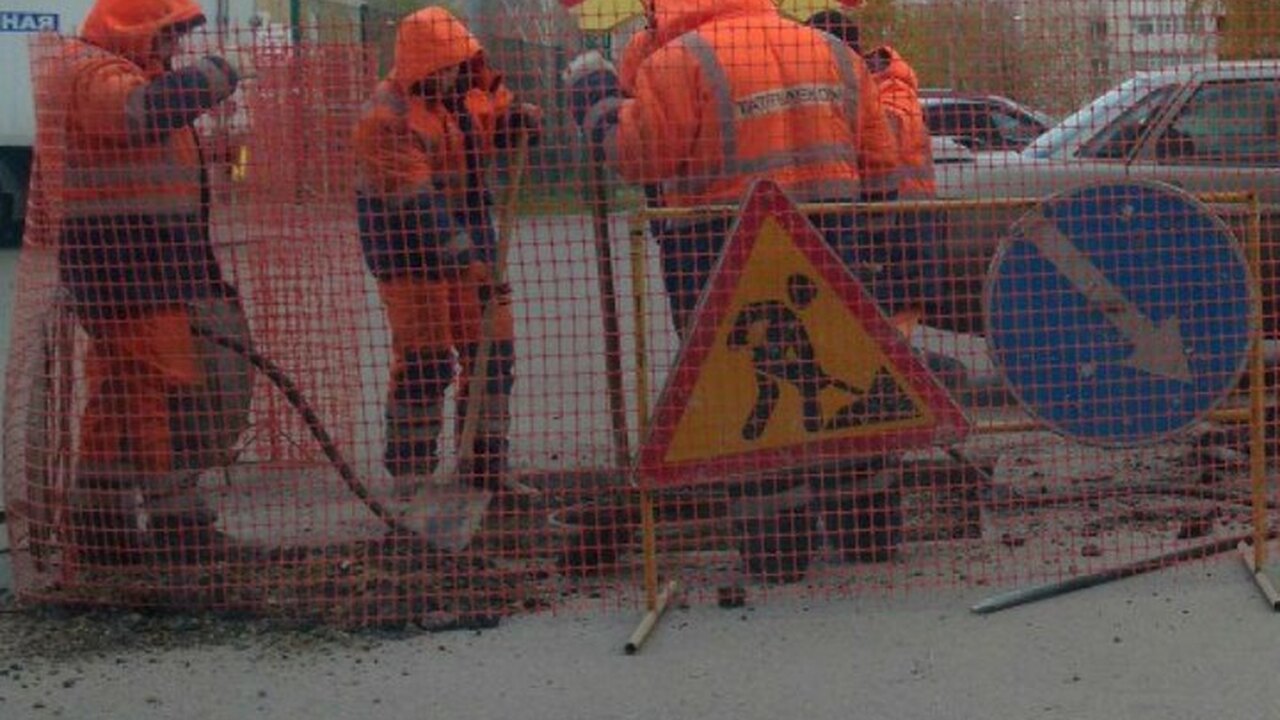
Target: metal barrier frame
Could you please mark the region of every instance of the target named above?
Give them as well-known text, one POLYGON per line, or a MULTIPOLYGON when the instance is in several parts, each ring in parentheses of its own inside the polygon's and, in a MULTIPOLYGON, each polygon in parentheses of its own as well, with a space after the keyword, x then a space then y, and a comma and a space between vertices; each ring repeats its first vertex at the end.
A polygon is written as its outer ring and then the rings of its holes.
MULTIPOLYGON (((1248 381, 1248 406, 1216 409, 1206 417, 1217 422, 1249 425, 1250 475, 1252 522, 1250 539, 1234 538, 1216 541, 1206 548, 1189 548, 1114 570, 1004 594, 994 602, 975 606, 975 612, 988 612, 1162 567, 1163 562, 1199 556, 1207 550, 1221 552, 1237 547, 1256 582, 1274 608, 1280 611, 1280 571, 1270 580, 1267 543, 1274 535, 1267 513, 1266 398, 1268 388, 1265 368, 1262 288, 1261 205, 1253 192, 1215 192, 1194 194, 1197 199, 1208 204, 1241 206, 1237 213, 1246 216, 1244 246, 1251 288, 1247 371, 1248 381)), ((652 220, 734 216, 741 210, 736 204, 674 208, 647 207, 630 212, 627 218, 632 277, 635 386, 639 436, 643 439, 649 423, 649 373, 645 298, 647 293, 646 226, 652 220)), ((661 585, 656 540, 657 520, 651 491, 633 482, 638 489, 642 521, 643 577, 646 613, 624 647, 627 654, 639 652, 679 588, 678 578, 661 585)), ((802 213, 856 210, 865 215, 885 215, 905 211, 988 210, 1026 210, 1041 204, 1042 198, 1020 197, 1007 199, 902 201, 880 203, 826 202, 796 203, 802 213)), ((1043 430, 1045 425, 1033 419, 1020 421, 993 421, 973 423, 972 436, 1043 430)))

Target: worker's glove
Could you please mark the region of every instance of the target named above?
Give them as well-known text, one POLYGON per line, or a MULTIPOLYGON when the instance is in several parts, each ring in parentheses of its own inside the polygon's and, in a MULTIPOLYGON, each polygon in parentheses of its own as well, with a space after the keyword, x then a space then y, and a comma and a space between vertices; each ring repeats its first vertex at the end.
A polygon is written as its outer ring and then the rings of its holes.
POLYGON ((227 65, 235 75, 236 79, 240 81, 251 79, 256 76, 256 70, 254 59, 248 50, 236 48, 226 48, 225 52, 219 59, 227 65))
POLYGON ((579 55, 573 59, 562 73, 561 77, 565 85, 569 87, 574 87, 582 80, 597 73, 602 73, 616 77, 617 71, 614 65, 599 50, 589 50, 579 55))
POLYGON ((522 133, 531 147, 537 145, 540 140, 543 115, 541 108, 531 103, 517 103, 512 105, 507 114, 500 119, 497 136, 499 147, 509 147, 514 145, 518 133, 522 133))
POLYGON ((488 263, 474 261, 469 266, 464 277, 475 286, 479 298, 482 304, 486 305, 492 300, 496 300, 500 303, 510 303, 511 293, 511 285, 506 282, 497 282, 488 263))
POLYGON ((622 102, 621 88, 616 68, 599 51, 593 50, 580 55, 572 61, 561 76, 568 90, 570 110, 575 122, 593 143, 599 143, 609 127, 617 121, 617 112, 622 102))
POLYGON ((499 305, 510 305, 511 301, 512 291, 510 283, 506 282, 500 283, 489 282, 478 287, 478 296, 482 304, 486 305, 492 300, 496 300, 499 305))
POLYGON ((226 58, 209 54, 194 64, 173 71, 157 81, 161 86, 182 87, 187 78, 200 78, 206 86, 215 104, 221 102, 231 96, 236 90, 238 84, 242 78, 236 66, 226 58))

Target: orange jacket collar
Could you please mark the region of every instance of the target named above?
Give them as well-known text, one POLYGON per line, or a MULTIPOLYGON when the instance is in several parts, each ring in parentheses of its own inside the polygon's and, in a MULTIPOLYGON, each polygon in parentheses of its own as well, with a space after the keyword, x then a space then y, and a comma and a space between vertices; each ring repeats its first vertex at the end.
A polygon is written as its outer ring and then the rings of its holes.
POLYGON ((646 5, 656 17, 657 28, 647 28, 633 35, 623 52, 619 68, 620 83, 625 93, 632 93, 637 72, 641 64, 658 49, 675 38, 710 21, 738 14, 776 14, 776 8, 771 0, 676 0, 647 0, 646 5))
POLYGON ((762 14, 777 15, 778 11, 773 0, 648 0, 652 7, 656 25, 656 45, 662 45, 708 22, 733 16, 762 14))

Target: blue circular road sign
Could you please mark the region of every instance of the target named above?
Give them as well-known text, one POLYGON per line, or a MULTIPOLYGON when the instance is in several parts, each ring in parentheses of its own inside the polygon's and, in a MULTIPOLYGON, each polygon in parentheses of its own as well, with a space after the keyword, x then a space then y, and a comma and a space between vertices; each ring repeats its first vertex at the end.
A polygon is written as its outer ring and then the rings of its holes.
POLYGON ((1053 196, 1018 221, 993 261, 984 294, 987 333, 994 357, 1012 391, 1029 410, 1055 430, 1086 443, 1107 446, 1148 444, 1186 428, 1223 400, 1238 381, 1247 360, 1252 289, 1246 260, 1228 228, 1208 207, 1183 191, 1156 182, 1090 185, 1053 196))

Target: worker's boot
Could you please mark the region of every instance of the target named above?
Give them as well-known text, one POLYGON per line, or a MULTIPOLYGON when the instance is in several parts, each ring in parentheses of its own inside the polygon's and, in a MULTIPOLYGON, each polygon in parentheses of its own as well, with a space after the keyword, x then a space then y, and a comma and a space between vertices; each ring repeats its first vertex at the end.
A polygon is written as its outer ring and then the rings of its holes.
POLYGON ((902 541, 903 516, 901 506, 901 492, 897 489, 860 490, 848 486, 823 500, 824 521, 831 544, 850 562, 875 563, 890 561, 896 556, 902 541))
POLYGON ((167 482, 153 484, 151 493, 145 498, 149 512, 150 535, 159 560, 177 563, 206 563, 240 559, 248 553, 248 548, 216 527, 217 513, 208 507, 199 492, 198 477, 189 473, 166 475, 167 482))
POLYGON ((443 404, 446 393, 453 379, 453 359, 450 351, 424 349, 406 352, 395 375, 385 414, 385 432, 384 465, 395 481, 394 491, 398 500, 405 501, 412 499, 430 480, 438 464, 438 441, 443 425, 443 404))
POLYGON ((465 460, 459 471, 461 478, 476 488, 498 493, 505 489, 506 463, 508 442, 504 438, 477 437, 473 444, 471 457, 465 460))
MULTIPOLYGON (((401 438, 388 438, 384 451, 384 465, 389 473, 394 479, 394 494, 396 499, 403 502, 412 499, 431 477, 436 465, 436 442, 401 438)), ((389 425, 388 430, 389 434, 393 431, 389 425)))
POLYGON ((159 557, 170 562, 199 564, 246 559, 251 555, 249 547, 216 527, 216 516, 211 510, 201 509, 194 513, 152 514, 150 521, 151 537, 159 557))
POLYGON ((810 485, 817 494, 828 544, 850 562, 884 562, 893 559, 902 541, 903 519, 896 458, 892 456, 875 456, 832 463, 814 471, 810 477, 810 485))
POLYGON ((509 442, 504 438, 482 437, 475 440, 472 457, 458 468, 461 478, 473 487, 493 494, 490 510, 526 510, 538 492, 514 480, 510 475, 508 464, 508 452, 509 442))
POLYGON ((734 517, 734 530, 744 568, 750 576, 767 583, 795 583, 804 579, 816 551, 821 544, 816 514, 810 508, 810 491, 804 482, 771 480, 761 483, 749 482, 731 491, 731 513, 734 517))
POLYGON ((142 559, 146 543, 139 526, 133 487, 119 479, 96 476, 91 476, 78 479, 73 495, 67 521, 71 543, 80 562, 86 565, 116 566, 138 564, 142 559))
POLYGON ((81 563, 90 566, 115 566, 136 565, 142 561, 146 547, 144 537, 138 527, 138 521, 135 515, 107 509, 75 508, 68 516, 72 541, 81 563))

